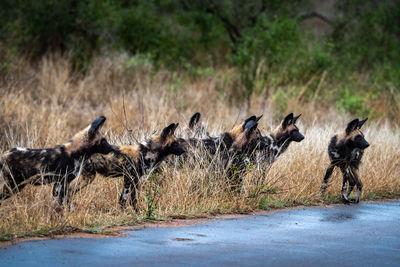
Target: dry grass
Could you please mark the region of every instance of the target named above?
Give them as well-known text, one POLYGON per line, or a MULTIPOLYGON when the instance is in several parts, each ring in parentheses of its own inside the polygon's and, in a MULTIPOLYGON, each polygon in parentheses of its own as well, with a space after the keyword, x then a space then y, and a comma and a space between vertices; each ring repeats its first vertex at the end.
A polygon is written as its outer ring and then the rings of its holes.
MULTIPOLYGON (((4 151, 14 146, 47 147, 64 142, 100 114, 108 118, 105 129, 108 137, 113 144, 129 144, 142 139, 172 122, 186 123, 193 112, 200 111, 211 134, 218 134, 229 129, 250 114, 264 114, 260 126, 263 133, 269 133, 279 120, 270 101, 260 96, 253 98, 250 109, 239 105, 231 106, 226 99, 229 89, 222 72, 200 80, 190 81, 176 73, 163 70, 155 72, 150 64, 127 68, 122 57, 97 60, 88 74, 84 77, 72 76, 67 59, 55 58, 45 58, 40 65, 33 67, 15 64, 13 73, 3 78, 0 90, 0 150, 4 151)), ((299 127, 306 137, 302 143, 293 143, 271 168, 263 171, 258 168, 251 169, 246 176, 242 193, 232 193, 223 176, 197 162, 180 166, 179 161, 173 166, 165 166, 161 174, 143 177, 139 193, 140 213, 135 213, 130 207, 122 211, 117 204, 122 185, 122 179, 104 179, 98 176, 94 182, 73 197, 74 210, 58 214, 53 211, 51 199, 51 186, 29 186, 13 197, 2 202, 0 209, 0 239, 10 239, 21 236, 48 235, 76 230, 103 231, 113 226, 133 224, 148 217, 150 208, 152 218, 165 218, 178 215, 196 216, 220 213, 241 212, 302 204, 310 205, 322 203, 317 193, 328 164, 327 145, 331 136, 342 129, 349 117, 339 115, 333 110, 316 110, 314 106, 290 101, 290 112, 303 113, 299 127)), ((364 127, 366 138, 371 144, 364 156, 361 172, 364 188, 362 200, 388 197, 398 197, 400 192, 400 157, 398 149, 400 145, 399 130, 384 122, 368 122, 364 127)), ((341 179, 338 169, 334 174, 324 200, 325 204, 338 202, 340 195, 341 179)))

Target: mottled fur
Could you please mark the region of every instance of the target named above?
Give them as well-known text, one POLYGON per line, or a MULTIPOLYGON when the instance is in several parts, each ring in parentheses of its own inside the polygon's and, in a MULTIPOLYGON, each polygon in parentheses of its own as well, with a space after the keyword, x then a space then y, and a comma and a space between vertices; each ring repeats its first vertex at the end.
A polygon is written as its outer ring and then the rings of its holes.
POLYGON ((262 117, 251 116, 242 123, 234 127, 231 131, 220 134, 219 136, 200 139, 194 138, 182 139, 181 137, 180 142, 188 151, 185 159, 191 158, 197 163, 195 158, 201 155, 202 160, 214 164, 216 168, 225 170, 229 179, 240 183, 241 179, 241 175, 248 164, 248 156, 254 152, 262 143, 261 136, 257 128, 258 124, 258 120, 262 117))
POLYGON ((95 153, 107 154, 114 149, 99 132, 106 119, 105 117, 100 117, 85 129, 78 133, 69 141, 63 145, 59 145, 53 148, 36 149, 24 148, 14 148, 6 152, 1 156, 0 163, 0 200, 8 198, 13 194, 23 189, 27 184, 40 185, 55 182, 53 189, 53 195, 59 207, 63 202, 65 193, 68 188, 69 184, 79 173, 81 167, 85 165, 87 159, 95 153))
POLYGON ((353 201, 347 199, 355 186, 357 187, 357 191, 356 196, 353 202, 358 203, 363 186, 359 174, 359 168, 364 151, 369 145, 360 129, 368 118, 367 118, 361 121, 357 119, 350 122, 343 133, 333 136, 328 147, 328 152, 330 160, 330 165, 327 170, 320 190, 321 194, 325 192, 330 177, 335 167, 339 167, 343 175, 342 194, 342 201, 346 204, 353 201))
POLYGON ((257 153, 257 162, 262 163, 272 164, 279 156, 287 150, 292 141, 301 142, 304 138, 296 125, 296 123, 301 114, 294 117, 293 113, 290 113, 283 119, 280 125, 270 134, 262 137, 262 145, 258 146, 261 153, 257 153))
MULTIPOLYGON (((174 135, 175 130, 179 124, 171 124, 163 130, 161 134, 149 140, 142 144, 122 146, 117 147, 116 151, 107 155, 95 155, 90 160, 91 162, 84 169, 82 175, 84 179, 85 183, 81 188, 92 182, 95 177, 96 173, 100 174, 105 177, 124 177, 124 188, 119 200, 119 204, 124 207, 128 201, 137 211, 137 205, 136 190, 141 176, 153 170, 169 155, 180 155, 187 151, 179 144, 177 139, 174 135)), ((75 189, 73 193, 79 190, 75 189)))
POLYGON ((192 115, 192 116, 188 124, 185 128, 183 132, 183 138, 186 139, 194 138, 196 139, 209 138, 210 136, 208 132, 205 128, 201 120, 201 115, 198 111, 192 115))

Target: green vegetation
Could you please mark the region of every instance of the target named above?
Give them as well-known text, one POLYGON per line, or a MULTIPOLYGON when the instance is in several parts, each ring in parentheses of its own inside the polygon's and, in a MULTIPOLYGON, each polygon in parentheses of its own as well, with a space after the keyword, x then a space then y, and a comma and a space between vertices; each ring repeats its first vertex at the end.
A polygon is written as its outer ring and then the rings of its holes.
POLYGON ((288 99, 294 99, 298 102, 316 104, 325 107, 333 106, 344 112, 350 112, 357 116, 384 117, 400 122, 399 90, 400 74, 400 1, 367 1, 353 0, 337 1, 329 15, 314 12, 319 7, 307 0, 294 1, 262 0, 241 1, 237 0, 212 1, 208 0, 127 0, 79 0, 39 0, 23 1, 3 0, 0 4, 0 40, 1 62, 0 75, 6 75, 16 58, 25 57, 33 63, 50 53, 59 53, 70 57, 75 71, 86 74, 93 57, 127 53, 134 59, 128 65, 151 63, 156 69, 163 68, 183 72, 188 79, 198 79, 215 74, 216 70, 234 69, 225 79, 233 84, 228 95, 232 103, 246 102, 249 108, 253 94, 271 97, 279 113, 283 113, 287 108, 288 99), (314 34, 310 25, 305 23, 312 20, 325 25, 327 29, 318 34, 314 34), (237 77, 238 83, 231 81, 237 77))

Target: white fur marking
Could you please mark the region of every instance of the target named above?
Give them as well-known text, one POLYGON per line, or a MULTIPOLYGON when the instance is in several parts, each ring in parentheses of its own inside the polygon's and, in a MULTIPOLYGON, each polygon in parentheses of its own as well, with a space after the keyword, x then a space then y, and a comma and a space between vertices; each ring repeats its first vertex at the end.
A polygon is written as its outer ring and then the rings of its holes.
POLYGON ((340 156, 340 154, 336 152, 333 151, 331 152, 334 158, 339 158, 340 156))
POLYGON ((24 152, 28 151, 26 148, 18 147, 15 149, 18 151, 24 152))
POLYGON ((274 140, 272 136, 270 135, 265 136, 271 141, 271 145, 274 141, 274 140))
POLYGON ((127 188, 124 188, 123 195, 123 199, 126 200, 128 199, 128 195, 129 191, 127 188))
POLYGON ((146 159, 148 159, 153 160, 157 158, 157 154, 156 153, 148 152, 147 151, 145 158, 146 159))

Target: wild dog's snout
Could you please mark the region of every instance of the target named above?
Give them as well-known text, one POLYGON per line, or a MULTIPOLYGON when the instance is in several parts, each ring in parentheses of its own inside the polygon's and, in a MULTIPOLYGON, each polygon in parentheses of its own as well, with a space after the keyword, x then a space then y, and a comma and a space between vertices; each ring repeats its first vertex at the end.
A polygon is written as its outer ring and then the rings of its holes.
POLYGON ((369 147, 371 145, 365 140, 364 144, 363 145, 363 149, 365 149, 369 147))
POLYGON ((185 148, 181 147, 180 146, 177 150, 176 155, 178 155, 178 156, 183 154, 184 153, 188 152, 187 151, 185 148))
POLYGON ((100 149, 99 153, 103 154, 107 154, 115 151, 118 149, 115 146, 110 144, 106 139, 107 138, 102 138, 100 144, 100 149))
POLYGON ((299 131, 295 131, 293 134, 293 140, 296 142, 300 142, 305 138, 304 135, 302 135, 299 131))
POLYGON ((179 156, 182 155, 182 154, 187 152, 187 151, 184 146, 184 144, 182 144, 182 143, 178 141, 174 141, 172 145, 172 154, 179 156))

